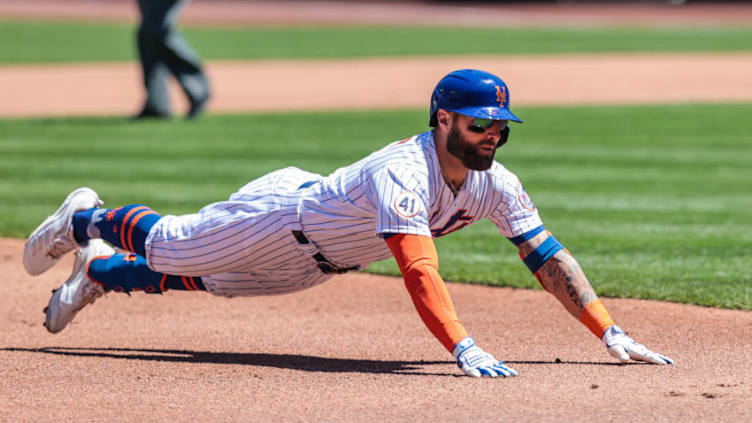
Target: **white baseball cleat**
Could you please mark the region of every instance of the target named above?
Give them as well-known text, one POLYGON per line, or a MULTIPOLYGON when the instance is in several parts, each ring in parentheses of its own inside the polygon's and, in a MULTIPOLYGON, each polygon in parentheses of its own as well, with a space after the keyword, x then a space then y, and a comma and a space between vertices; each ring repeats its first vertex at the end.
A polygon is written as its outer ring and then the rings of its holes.
POLYGON ((26 270, 30 275, 38 275, 46 271, 59 261, 61 257, 78 247, 73 235, 72 217, 75 212, 101 206, 103 204, 96 192, 89 188, 83 187, 77 189, 70 193, 57 211, 42 222, 30 235, 25 245, 23 263, 26 270))
POLYGON ((95 257, 115 255, 115 250, 100 239, 91 239, 87 246, 80 248, 77 252, 71 276, 58 289, 54 290, 48 305, 44 310, 46 316, 44 325, 50 333, 57 333, 64 329, 73 319, 78 312, 87 305, 95 302, 96 298, 101 297, 105 292, 105 288, 90 279, 87 274, 88 264, 95 257))

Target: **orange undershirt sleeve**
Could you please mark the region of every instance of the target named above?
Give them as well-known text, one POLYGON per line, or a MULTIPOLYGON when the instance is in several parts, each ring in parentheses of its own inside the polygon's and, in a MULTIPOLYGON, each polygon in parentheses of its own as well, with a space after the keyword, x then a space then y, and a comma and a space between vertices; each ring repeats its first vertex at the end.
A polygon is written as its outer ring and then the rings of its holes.
POLYGON ((445 284, 438 272, 438 256, 432 239, 426 236, 403 234, 399 234, 388 238, 386 242, 395 258, 405 281, 406 287, 421 318, 433 335, 451 352, 456 344, 468 334, 457 318, 453 305, 445 284))
POLYGON ((599 299, 590 302, 583 310, 581 314, 580 321, 597 337, 601 339, 606 330, 614 324, 614 322, 600 300, 599 299))

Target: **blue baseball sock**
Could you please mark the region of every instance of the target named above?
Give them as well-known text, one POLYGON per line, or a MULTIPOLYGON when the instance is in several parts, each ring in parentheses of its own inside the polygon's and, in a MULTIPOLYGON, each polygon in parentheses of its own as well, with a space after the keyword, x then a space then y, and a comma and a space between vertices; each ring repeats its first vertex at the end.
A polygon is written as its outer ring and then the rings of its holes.
POLYGON ((113 209, 94 208, 74 213, 73 221, 74 236, 77 242, 82 243, 92 238, 101 238, 115 246, 132 252, 145 257, 145 250, 144 243, 151 227, 162 217, 147 206, 135 204, 113 209))
POLYGON ((151 270, 143 257, 135 254, 115 254, 106 258, 95 258, 89 264, 87 274, 91 279, 105 287, 105 289, 117 292, 143 291, 147 293, 161 293, 169 289, 197 291, 207 291, 200 277, 192 277, 169 275, 151 270))

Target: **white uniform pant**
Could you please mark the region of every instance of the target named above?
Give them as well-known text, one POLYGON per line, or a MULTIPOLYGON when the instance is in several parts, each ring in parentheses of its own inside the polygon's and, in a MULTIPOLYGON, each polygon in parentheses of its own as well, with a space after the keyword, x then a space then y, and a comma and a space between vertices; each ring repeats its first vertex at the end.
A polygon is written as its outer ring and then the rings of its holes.
POLYGON ((270 173, 249 183, 231 196, 229 200, 208 205, 195 214, 179 216, 165 216, 153 226, 146 240, 146 259, 152 270, 173 275, 200 276, 209 293, 228 297, 284 294, 303 290, 323 282, 332 276, 319 270, 308 246, 299 244, 290 231, 300 229, 297 201, 301 184, 321 177, 295 168, 287 168, 270 173))

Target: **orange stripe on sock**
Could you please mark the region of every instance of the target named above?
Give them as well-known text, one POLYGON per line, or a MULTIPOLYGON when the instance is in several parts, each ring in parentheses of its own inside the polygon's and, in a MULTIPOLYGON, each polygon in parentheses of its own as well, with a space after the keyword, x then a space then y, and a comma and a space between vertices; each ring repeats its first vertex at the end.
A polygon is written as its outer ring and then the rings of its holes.
POLYGON ((187 290, 192 290, 192 289, 188 282, 186 277, 184 276, 180 276, 183 283, 187 290))
MULTIPOLYGON (((122 248, 129 249, 128 248, 125 242, 125 236, 126 226, 127 222, 132 215, 140 210, 149 209, 145 206, 141 206, 133 209, 128 212, 122 221, 120 235, 122 248)), ((136 253, 131 248, 129 251, 136 253)))
MULTIPOLYGON (((157 214, 157 213, 150 209, 141 212, 134 216, 133 220, 128 224, 129 228, 127 238, 129 245, 129 251, 135 252, 133 245, 132 234, 135 227, 138 221, 146 215, 157 214)), ((121 235, 122 237, 122 232, 121 235)))
POLYGON ((106 289, 106 286, 101 282, 97 280, 96 280, 90 276, 90 266, 93 261, 97 259, 105 259, 105 260, 111 257, 112 256, 96 256, 91 259, 86 265, 86 274, 89 279, 93 282, 101 286, 106 289))
POLYGON ((160 281, 160 289, 163 293, 164 292, 166 291, 165 284, 167 276, 167 274, 163 274, 160 281))
POLYGON ((193 286, 193 290, 198 290, 198 288, 193 277, 189 277, 189 280, 192 286, 193 286))

